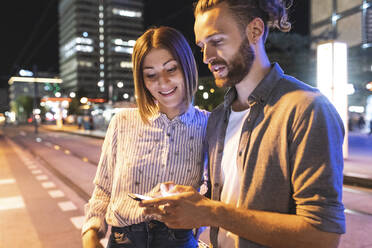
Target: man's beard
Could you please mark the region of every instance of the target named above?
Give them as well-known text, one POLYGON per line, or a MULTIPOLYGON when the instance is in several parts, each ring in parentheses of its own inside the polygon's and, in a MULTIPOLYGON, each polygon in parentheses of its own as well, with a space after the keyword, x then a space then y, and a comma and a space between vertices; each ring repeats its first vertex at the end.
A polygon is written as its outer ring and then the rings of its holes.
POLYGON ((225 77, 221 78, 215 78, 215 82, 218 87, 230 87, 234 86, 244 79, 245 76, 250 72, 255 56, 253 49, 250 47, 249 42, 246 37, 241 43, 239 48, 232 58, 229 63, 222 59, 218 59, 214 60, 211 64, 222 64, 227 67, 228 73, 225 77))

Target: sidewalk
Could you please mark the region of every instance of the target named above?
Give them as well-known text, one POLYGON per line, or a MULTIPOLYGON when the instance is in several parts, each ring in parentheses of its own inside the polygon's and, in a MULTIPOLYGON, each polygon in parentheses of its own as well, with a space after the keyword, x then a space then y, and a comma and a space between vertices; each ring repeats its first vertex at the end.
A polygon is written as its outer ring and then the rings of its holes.
POLYGON ((60 127, 59 127, 56 125, 42 125, 41 128, 53 131, 66 132, 79 135, 86 136, 103 139, 105 137, 106 131, 100 130, 89 130, 79 129, 78 126, 74 125, 64 125, 60 127))
POLYGON ((345 159, 344 164, 344 184, 361 186, 363 187, 372 188, 372 135, 368 137, 368 134, 360 132, 349 132, 349 156, 345 159))
MULTIPOLYGON (((344 184, 372 188, 372 135, 370 136, 367 134, 359 132, 349 132, 349 156, 344 161, 344 184)), ((74 134, 104 139, 106 131, 101 130, 88 130, 78 129, 78 127, 74 125, 65 125, 61 127, 57 127, 56 125, 43 125, 42 128, 50 130, 57 131, 66 132, 74 134)))

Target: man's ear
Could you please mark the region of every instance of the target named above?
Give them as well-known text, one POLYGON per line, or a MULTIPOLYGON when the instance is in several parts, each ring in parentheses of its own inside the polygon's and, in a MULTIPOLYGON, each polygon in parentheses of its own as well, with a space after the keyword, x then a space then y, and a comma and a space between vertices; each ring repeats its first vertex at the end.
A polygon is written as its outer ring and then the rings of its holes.
POLYGON ((265 25, 262 19, 257 17, 256 17, 248 24, 245 30, 245 34, 248 39, 249 43, 254 45, 263 37, 265 28, 265 25))

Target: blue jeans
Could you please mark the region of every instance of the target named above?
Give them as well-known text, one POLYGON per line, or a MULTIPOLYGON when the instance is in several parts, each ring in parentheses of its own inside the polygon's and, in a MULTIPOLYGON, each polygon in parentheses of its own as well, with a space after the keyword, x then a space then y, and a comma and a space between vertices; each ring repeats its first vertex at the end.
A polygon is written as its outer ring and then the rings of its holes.
POLYGON ((197 241, 195 239, 192 230, 176 229, 169 229, 164 223, 157 221, 151 221, 149 222, 144 222, 124 227, 112 227, 110 236, 107 248, 194 248, 198 247, 197 241))

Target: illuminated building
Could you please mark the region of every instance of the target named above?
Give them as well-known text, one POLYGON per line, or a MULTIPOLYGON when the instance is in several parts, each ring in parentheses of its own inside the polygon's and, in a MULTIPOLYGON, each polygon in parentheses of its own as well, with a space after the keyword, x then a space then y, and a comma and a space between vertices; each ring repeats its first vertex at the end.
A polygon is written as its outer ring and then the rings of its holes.
POLYGON ((59 4, 59 20, 60 28, 59 32, 60 46, 60 74, 63 81, 63 87, 67 94, 75 92, 77 97, 102 98, 114 101, 128 101, 134 99, 134 90, 132 72, 131 56, 136 39, 143 33, 143 2, 138 0, 107 0, 103 1, 91 0, 61 0, 59 4))
POLYGON ((10 86, 9 87, 9 94, 10 102, 14 101, 20 96, 28 96, 34 98, 35 96, 35 92, 34 88, 36 82, 38 86, 36 93, 36 98, 48 97, 52 97, 60 95, 60 89, 61 91, 60 85, 62 81, 61 79, 57 78, 52 75, 45 73, 40 73, 40 74, 48 77, 37 77, 39 78, 31 77, 26 77, 14 76, 10 78, 8 82, 10 86))
POLYGON ((0 88, 0 113, 2 113, 8 110, 9 109, 8 102, 8 90, 5 88, 0 88))
POLYGON ((334 40, 346 43, 348 48, 348 83, 354 85, 355 93, 348 97, 349 106, 365 106, 367 97, 371 93, 366 88, 367 83, 372 81, 372 0, 360 0, 354 1, 346 0, 311 0, 311 22, 310 26, 312 41, 313 41, 312 48, 315 48, 318 43, 328 40, 334 40))

